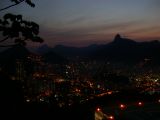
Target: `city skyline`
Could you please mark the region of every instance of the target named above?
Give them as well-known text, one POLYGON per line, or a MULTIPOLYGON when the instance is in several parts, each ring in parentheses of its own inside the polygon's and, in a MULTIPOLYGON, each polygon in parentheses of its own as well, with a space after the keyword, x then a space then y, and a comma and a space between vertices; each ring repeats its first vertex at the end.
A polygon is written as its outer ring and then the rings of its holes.
MULTIPOLYGON (((160 39, 160 35, 158 34, 160 31, 159 23, 160 15, 158 15, 158 12, 160 4, 159 0, 140 0, 142 1, 134 0, 120 0, 122 1, 114 0, 76 0, 78 1, 71 0, 67 1, 63 0, 55 0, 51 1, 49 0, 43 1, 37 0, 33 0, 36 6, 35 8, 32 8, 27 5, 21 4, 11 8, 5 11, 1 12, 1 17, 5 13, 9 13, 22 14, 25 19, 28 20, 34 21, 40 25, 40 35, 44 40, 44 44, 47 44, 52 47, 58 44, 80 47, 82 46, 86 46, 90 44, 105 44, 112 41, 115 35, 118 33, 125 37, 139 41, 158 40, 160 39)), ((3 0, 1 6, 2 8, 9 4, 13 4, 3 0)), ((30 46, 38 45, 42 45, 35 43, 31 43, 30 46)))

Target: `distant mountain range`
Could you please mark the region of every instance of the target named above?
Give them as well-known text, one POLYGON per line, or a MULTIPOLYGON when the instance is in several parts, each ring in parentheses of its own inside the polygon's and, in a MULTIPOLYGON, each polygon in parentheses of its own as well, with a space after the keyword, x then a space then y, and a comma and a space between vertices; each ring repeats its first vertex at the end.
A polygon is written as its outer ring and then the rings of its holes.
POLYGON ((148 42, 137 42, 134 40, 126 38, 121 37, 121 35, 117 34, 113 40, 113 41, 107 44, 101 45, 94 44, 86 47, 77 48, 75 47, 71 47, 60 45, 58 45, 53 48, 49 47, 46 45, 44 45, 38 48, 37 51, 39 53, 44 54, 50 51, 54 52, 59 55, 66 57, 77 57, 75 56, 83 57, 87 57, 91 59, 100 60, 106 60, 114 62, 121 62, 126 63, 124 62, 131 63, 136 63, 145 60, 150 60, 155 63, 157 64, 158 63, 159 65, 160 57, 160 42, 157 40, 152 40, 148 42))
MULTIPOLYGON (((22 64, 25 65, 28 67, 27 64, 28 61, 27 58, 29 55, 34 55, 38 56, 40 54, 36 54, 28 50, 26 47, 18 45, 8 49, 1 52, 0 53, 0 69, 1 67, 5 69, 11 73, 14 73, 15 72, 17 60, 19 60, 25 63, 22 64)), ((66 62, 67 60, 63 57, 53 52, 48 51, 48 52, 42 55, 43 57, 44 62, 55 64, 61 64, 66 62)), ((29 66, 32 67, 34 66, 29 66)))
POLYGON ((15 46, 13 47, 8 49, 0 53, 0 67, 1 67, 7 71, 7 73, 14 74, 16 69, 16 63, 18 59, 22 59, 22 60, 27 58, 27 56, 31 53, 23 46, 15 46))
MULTIPOLYGON (((133 40, 126 38, 121 37, 121 35, 117 34, 113 40, 113 41, 107 44, 101 45, 94 44, 86 47, 77 48, 75 47, 71 47, 60 45, 58 45, 52 48, 46 45, 42 45, 42 46, 36 49, 36 52, 44 57, 45 61, 51 63, 62 63, 67 61, 66 57, 67 58, 74 58, 78 56, 82 58, 87 58, 91 60, 104 60, 112 62, 116 62, 130 64, 142 62, 146 61, 146 60, 151 62, 155 64, 160 64, 160 43, 158 40, 154 40, 147 42, 137 42, 133 40)), ((1 52, 0 56, 1 60, 0 61, 3 61, 10 60, 15 57, 23 57, 27 54, 31 53, 26 48, 22 47, 20 48, 11 48, 5 51, 1 52)))

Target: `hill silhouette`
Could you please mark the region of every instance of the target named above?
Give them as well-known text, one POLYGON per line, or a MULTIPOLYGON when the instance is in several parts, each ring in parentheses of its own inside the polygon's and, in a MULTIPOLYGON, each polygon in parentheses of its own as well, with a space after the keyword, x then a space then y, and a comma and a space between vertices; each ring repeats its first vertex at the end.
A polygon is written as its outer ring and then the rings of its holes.
POLYGON ((74 47, 70 47, 62 45, 58 45, 53 48, 50 48, 50 51, 57 53, 59 55, 67 57, 73 57, 73 58, 77 56, 84 58, 88 58, 94 60, 104 60, 104 59, 110 62, 133 64, 138 64, 136 63, 142 62, 146 60, 149 60, 152 65, 154 64, 155 65, 159 64, 160 56, 160 42, 157 40, 152 40, 148 42, 137 42, 134 40, 126 38, 121 37, 121 35, 117 34, 114 39, 110 43, 106 44, 98 45, 94 44, 86 47, 82 47, 78 48, 74 47))
POLYGON ((1 67, 5 70, 10 74, 14 74, 15 73, 16 63, 17 60, 22 59, 22 60, 26 59, 29 54, 31 54, 28 49, 23 46, 19 45, 18 45, 16 46, 15 46, 4 51, 0 53, 0 63, 1 67))
MULTIPOLYGON (((134 40, 126 38, 121 37, 121 35, 117 34, 111 43, 99 45, 95 44, 84 47, 77 48, 75 47, 70 47, 62 45, 58 45, 54 47, 53 48, 46 45, 42 45, 42 46, 38 48, 36 52, 40 53, 44 58, 45 61, 54 64, 66 62, 68 60, 65 58, 74 58, 78 56, 83 59, 96 60, 104 61, 105 60, 109 62, 118 63, 132 64, 133 65, 137 64, 141 62, 145 62, 147 59, 149 64, 154 65, 159 65, 160 55, 160 42, 157 40, 152 40, 148 42, 137 42, 134 40)), ((24 49, 23 46, 15 47, 14 47, 0 53, 0 63, 5 63, 8 61, 9 64, 12 59, 23 58, 28 54, 32 54, 25 47, 24 49)))
POLYGON ((67 59, 66 59, 63 57, 59 55, 52 51, 50 51, 42 55, 44 59, 45 62, 53 64, 62 64, 67 63, 67 59))
MULTIPOLYGON (((19 62, 19 59, 22 63, 23 61, 23 66, 26 68, 27 72, 30 72, 34 64, 34 61, 30 62, 28 60, 28 56, 32 55, 35 56, 39 56, 39 54, 35 53, 34 53, 30 51, 25 47, 20 45, 16 45, 18 46, 15 46, 1 52, 0 55, 0 67, 7 72, 12 75, 13 74, 15 74, 16 70, 16 64, 18 60, 19 62), (28 67, 29 66, 31 67, 28 67)), ((43 57, 42 61, 47 63, 56 64, 62 64, 68 62, 66 61, 68 60, 63 57, 52 51, 49 51, 43 54, 42 55, 42 59, 43 57)))

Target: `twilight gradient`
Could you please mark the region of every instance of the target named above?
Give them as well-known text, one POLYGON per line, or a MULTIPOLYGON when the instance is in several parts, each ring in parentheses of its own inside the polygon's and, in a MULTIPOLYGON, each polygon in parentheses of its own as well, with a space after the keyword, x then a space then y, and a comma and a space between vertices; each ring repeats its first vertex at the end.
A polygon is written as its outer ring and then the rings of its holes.
MULTIPOLYGON (((60 44, 71 46, 85 46, 91 44, 104 44, 110 42, 117 33, 119 33, 126 37, 140 41, 144 41, 151 40, 160 39, 160 13, 159 15, 160 7, 160 0, 32 0, 36 4, 36 8, 32 8, 27 5, 23 4, 13 7, 7 10, 0 13, 0 16, 7 12, 11 12, 18 14, 23 14, 26 20, 31 20, 37 22, 40 26, 40 34, 45 40, 44 44, 47 44, 51 46, 55 45, 60 44)), ((10 4, 9 0, 2 0, 0 7, 1 8, 10 4)))

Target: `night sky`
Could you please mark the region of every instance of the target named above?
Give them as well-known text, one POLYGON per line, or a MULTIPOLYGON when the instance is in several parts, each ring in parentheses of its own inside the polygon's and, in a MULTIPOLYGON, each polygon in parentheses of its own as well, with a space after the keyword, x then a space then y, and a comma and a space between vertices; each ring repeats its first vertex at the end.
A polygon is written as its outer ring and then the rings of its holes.
MULTIPOLYGON (((40 25, 40 36, 46 41, 42 44, 47 44, 50 46, 54 46, 58 44, 66 45, 71 46, 86 46, 90 44, 105 44, 113 40, 114 36, 118 33, 125 37, 133 39, 137 41, 144 41, 153 40, 157 39, 160 40, 160 13, 159 15, 160 7, 160 0, 32 0, 36 4, 36 8, 32 8, 26 4, 21 4, 17 6, 11 8, 0 13, 2 17, 2 15, 7 12, 19 14, 23 14, 23 17, 27 20, 34 21, 40 25)), ((1 8, 10 4, 9 0, 1 0, 1 8)))

